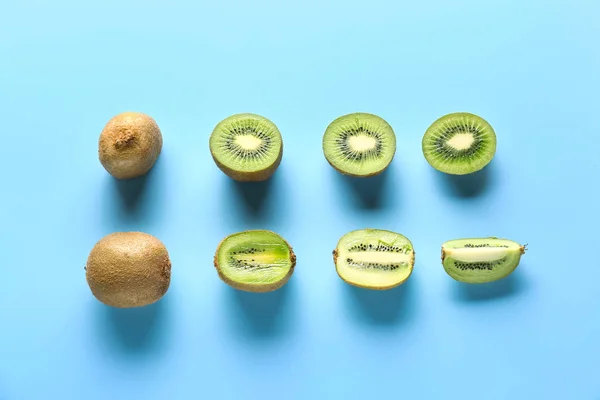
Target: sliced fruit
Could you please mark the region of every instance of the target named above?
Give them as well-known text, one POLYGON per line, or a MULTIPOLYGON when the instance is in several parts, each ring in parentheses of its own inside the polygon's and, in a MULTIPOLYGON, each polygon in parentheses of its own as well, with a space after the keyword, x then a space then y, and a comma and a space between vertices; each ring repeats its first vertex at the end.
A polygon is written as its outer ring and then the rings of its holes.
POLYGON ((214 129, 210 137, 209 144, 212 157, 218 167, 232 179, 240 181, 261 181, 270 178, 280 164, 283 153, 283 143, 281 134, 276 125, 267 118, 251 113, 242 113, 233 115, 221 121, 214 129))
POLYGON ((343 174, 358 177, 365 177, 379 174, 387 168, 393 159, 396 149, 396 138, 393 129, 385 120, 378 116, 366 113, 353 113, 336 118, 327 128, 323 136, 322 145, 325 157, 330 165, 343 174))
POLYGON ((400 285, 408 279, 413 270, 415 259, 415 252, 410 240, 403 235, 391 231, 378 229, 363 229, 352 231, 341 237, 333 254, 336 270, 341 279, 350 284, 359 287, 378 290, 390 289, 400 285))
POLYGON ((480 170, 490 163, 496 153, 496 136, 495 132, 489 123, 481 117, 470 113, 461 112, 448 114, 437 119, 426 131, 422 140, 422 149, 426 160, 434 168, 445 173, 457 175, 469 174, 480 170))
POLYGON ((254 292, 265 292, 275 290, 283 286, 290 278, 295 268, 296 257, 290 245, 280 236, 273 232, 265 230, 250 230, 232 234, 223 239, 217 249, 214 259, 214 265, 220 277, 224 282, 237 289, 254 292))
POLYGON ((490 237, 486 238, 474 238, 458 239, 445 242, 442 246, 442 261, 445 271, 455 280, 467 283, 483 283, 495 281, 504 278, 513 272, 519 264, 522 254, 526 252, 526 247, 510 240, 490 237))

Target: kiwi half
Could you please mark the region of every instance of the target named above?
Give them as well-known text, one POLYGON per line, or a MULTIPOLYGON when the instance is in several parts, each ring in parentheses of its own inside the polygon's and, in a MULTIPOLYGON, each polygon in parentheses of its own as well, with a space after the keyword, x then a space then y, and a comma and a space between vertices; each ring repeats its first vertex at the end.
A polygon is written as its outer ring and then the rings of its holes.
POLYGON ((232 234, 223 239, 218 246, 214 258, 214 265, 220 278, 229 285, 237 289, 253 292, 266 292, 278 289, 288 282, 294 271, 296 262, 296 257, 291 246, 280 236, 272 231, 264 230, 250 230, 232 234))
POLYGON ((171 273, 171 264, 167 250, 163 243, 154 236, 141 232, 116 232, 106 236, 97 242, 90 252, 85 269, 87 282, 94 296, 101 302, 112 307, 121 308, 139 307, 151 304, 159 300, 167 291, 170 285, 171 273))
POLYGON ((526 247, 510 240, 490 237, 486 238, 474 238, 458 239, 445 242, 442 246, 442 261, 445 271, 455 280, 467 283, 483 283, 495 281, 504 278, 513 272, 519 264, 522 254, 526 252, 526 247))
POLYGON ((496 134, 490 124, 482 118, 470 113, 460 112, 445 115, 436 120, 426 131, 422 139, 422 150, 427 161, 432 167, 444 173, 456 175, 466 175, 480 170, 490 163, 496 153, 496 134))
POLYGON ((211 154, 216 165, 229 177, 238 181, 262 181, 271 177, 281 162, 283 153, 283 143, 281 133, 275 124, 265 117, 250 113, 240 113, 226 118, 217 124, 210 137, 209 144, 211 154))
POLYGON ((379 116, 367 113, 353 113, 339 117, 329 124, 323 136, 322 145, 325 157, 329 164, 342 174, 358 177, 366 177, 376 175, 384 171, 389 165, 394 157, 396 149, 396 138, 392 127, 383 119, 379 116))
POLYGON ((155 120, 146 114, 138 112, 125 112, 115 116, 109 120, 101 132, 98 144, 98 154, 100 162, 107 172, 117 179, 129 179, 144 175, 154 166, 162 150, 163 140, 161 132, 155 120))
POLYGON ((377 290, 391 289, 404 283, 412 273, 415 260, 415 251, 410 240, 401 234, 386 230, 374 229, 353 230, 341 237, 333 254, 334 263, 339 277, 347 283, 359 287, 377 290))

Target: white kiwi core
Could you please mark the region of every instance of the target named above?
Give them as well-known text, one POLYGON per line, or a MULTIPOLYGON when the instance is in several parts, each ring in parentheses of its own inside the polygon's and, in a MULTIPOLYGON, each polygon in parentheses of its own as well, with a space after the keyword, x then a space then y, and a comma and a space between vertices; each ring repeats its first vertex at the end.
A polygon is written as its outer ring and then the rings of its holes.
POLYGON ((258 149, 261 145, 262 144, 262 140, 252 135, 239 135, 235 137, 235 142, 241 147, 248 150, 254 150, 258 149))
POLYGON ((348 143, 351 148, 356 151, 360 152, 375 149, 377 143, 376 139, 370 136, 364 135, 358 135, 348 138, 348 143))
POLYGON ((460 133, 453 136, 447 143, 448 145, 457 150, 464 150, 469 149, 472 145, 474 143, 475 139, 472 134, 468 133, 460 133))
POLYGON ((514 249, 499 247, 490 247, 488 248, 482 248, 474 251, 472 248, 465 248, 449 249, 445 250, 447 256, 459 261, 468 262, 486 262, 498 260, 514 251, 514 249))

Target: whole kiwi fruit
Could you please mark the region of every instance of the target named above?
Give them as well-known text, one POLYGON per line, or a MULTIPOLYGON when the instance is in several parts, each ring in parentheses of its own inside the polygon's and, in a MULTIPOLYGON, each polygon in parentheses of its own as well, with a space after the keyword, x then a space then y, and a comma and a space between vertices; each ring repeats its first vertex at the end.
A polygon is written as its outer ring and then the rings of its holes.
POLYGON ((149 234, 141 232, 116 232, 105 236, 96 243, 89 254, 86 266, 86 280, 94 296, 101 302, 109 306, 120 308, 140 307, 154 303, 163 297, 170 285, 171 271, 171 262, 166 248, 160 240, 149 234))
POLYGON ((161 132, 155 120, 147 114, 136 112, 123 112, 111 118, 104 127, 99 137, 98 154, 100 162, 107 172, 117 179, 130 179, 144 175, 153 167, 162 149, 163 140, 161 132))

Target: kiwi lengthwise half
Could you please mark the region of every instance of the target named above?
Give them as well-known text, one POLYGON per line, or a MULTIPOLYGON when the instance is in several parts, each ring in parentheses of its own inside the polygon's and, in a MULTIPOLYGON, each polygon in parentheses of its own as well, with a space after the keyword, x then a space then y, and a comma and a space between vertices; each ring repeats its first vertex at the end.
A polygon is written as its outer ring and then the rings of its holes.
POLYGON ((526 250, 526 246, 509 240, 491 237, 487 238, 471 238, 451 240, 446 242, 442 245, 442 261, 445 271, 455 280, 466 283, 485 283, 495 281, 506 277, 514 271, 519 264, 522 255, 526 250))
POLYGON ((436 120, 426 131, 422 140, 422 150, 427 161, 432 167, 444 173, 456 175, 466 175, 480 170, 490 163, 496 153, 496 134, 490 124, 482 118, 470 113, 460 112, 445 115, 436 120))
POLYGON ((218 246, 214 258, 214 265, 220 278, 229 285, 237 289, 252 292, 269 292, 280 288, 287 283, 294 271, 296 263, 296 257, 291 246, 280 236, 272 231, 264 230, 250 230, 232 234, 223 239, 218 246))
POLYGON ((415 259, 415 252, 411 241, 403 235, 391 231, 378 229, 363 229, 352 231, 342 236, 333 252, 333 257, 336 270, 341 279, 350 284, 359 287, 377 290, 384 290, 393 288, 402 284, 409 278, 413 271, 415 259))
POLYGON ((378 116, 366 113, 353 113, 339 117, 329 124, 323 136, 322 143, 325 158, 332 167, 343 174, 356 177, 367 177, 379 174, 387 168, 393 159, 396 151, 396 138, 393 129, 385 120, 378 116))
POLYGON ((125 112, 112 117, 105 126, 100 135, 98 146, 98 156, 103 167, 114 177, 118 179, 129 179, 144 175, 153 167, 162 150, 163 140, 161 132, 155 120, 146 114, 138 112, 125 112))
POLYGON ((217 124, 210 137, 209 144, 211 154, 216 165, 229 177, 238 181, 262 181, 271 177, 278 167, 282 159, 283 153, 283 141, 280 131, 274 123, 265 117, 250 113, 240 113, 226 118, 217 124))
POLYGON ((162 242, 154 236, 141 232, 115 232, 104 237, 95 244, 88 257, 86 268, 86 280, 94 296, 101 302, 112 307, 121 308, 139 307, 151 304, 159 300, 167 291, 170 285, 171 273, 171 262, 166 248, 162 242))

